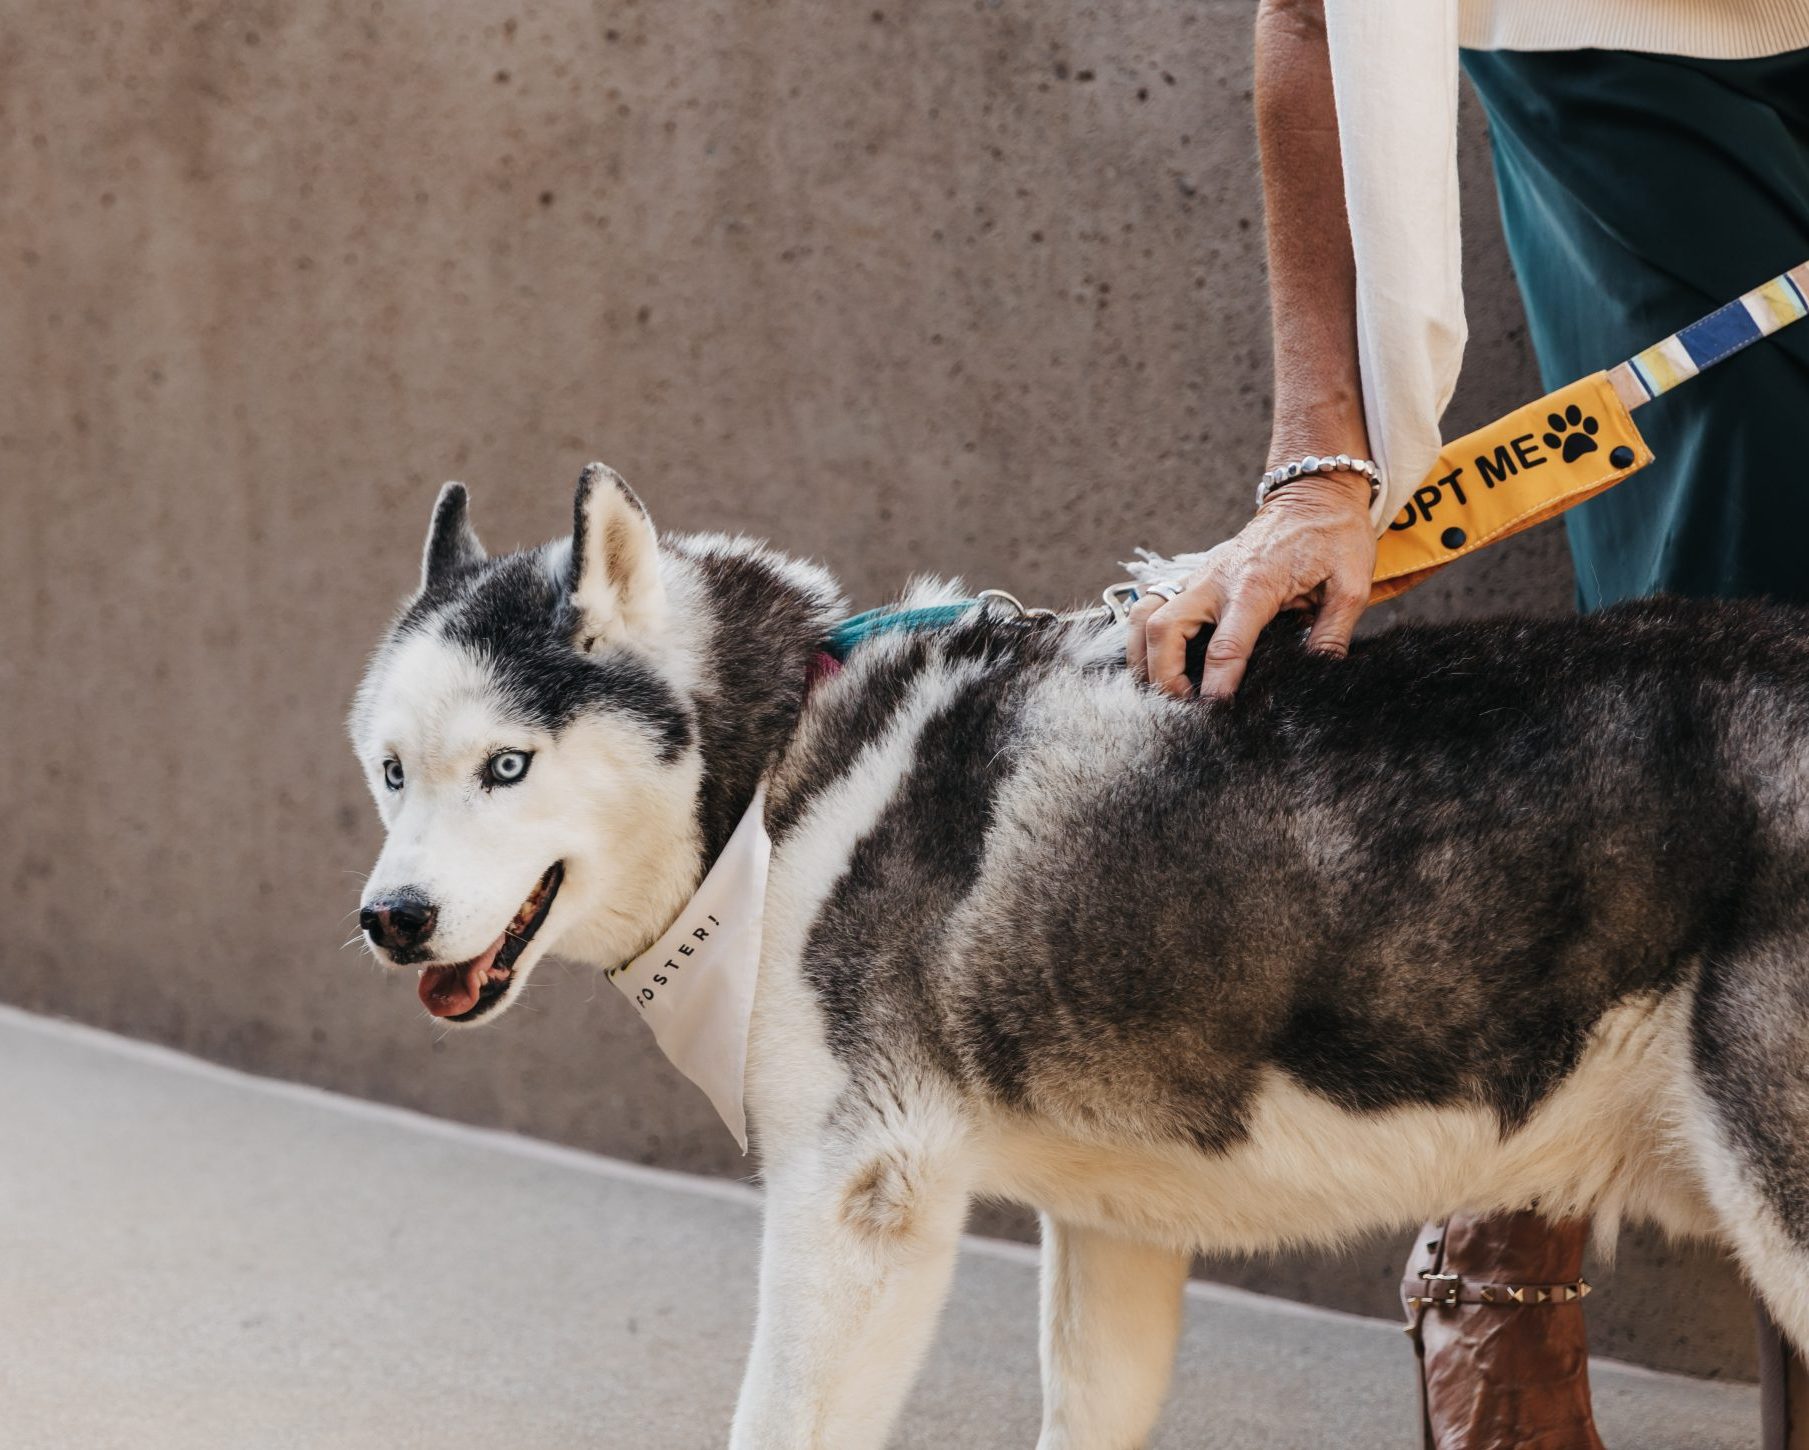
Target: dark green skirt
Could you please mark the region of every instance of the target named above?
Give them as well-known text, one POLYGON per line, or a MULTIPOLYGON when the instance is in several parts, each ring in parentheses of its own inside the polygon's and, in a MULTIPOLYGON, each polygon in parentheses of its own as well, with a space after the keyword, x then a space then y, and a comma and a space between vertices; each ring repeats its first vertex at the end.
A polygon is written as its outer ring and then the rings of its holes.
MULTIPOLYGON (((1487 111, 1506 235, 1546 388, 1610 366, 1809 257, 1809 51, 1747 61, 1711 61, 1606 51, 1520 53, 1468 51, 1463 64, 1487 111)), ((1802 320, 1646 405, 1636 417, 1658 460, 1618 487, 1565 515, 1583 608, 1657 592, 1702 596, 1761 596, 1809 602, 1809 319, 1802 320)))

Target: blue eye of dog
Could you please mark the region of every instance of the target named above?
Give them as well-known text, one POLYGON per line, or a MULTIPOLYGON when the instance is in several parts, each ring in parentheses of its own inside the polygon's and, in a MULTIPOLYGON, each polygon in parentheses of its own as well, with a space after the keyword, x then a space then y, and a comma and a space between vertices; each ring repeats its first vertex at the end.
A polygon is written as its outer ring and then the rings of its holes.
POLYGON ((386 786, 392 791, 398 791, 403 788, 405 781, 404 771, 400 761, 392 756, 383 761, 383 773, 386 786))
POLYGON ((506 786, 515 784, 522 780, 527 773, 531 759, 530 752, 517 750, 501 751, 489 758, 484 767, 483 778, 485 786, 506 786))

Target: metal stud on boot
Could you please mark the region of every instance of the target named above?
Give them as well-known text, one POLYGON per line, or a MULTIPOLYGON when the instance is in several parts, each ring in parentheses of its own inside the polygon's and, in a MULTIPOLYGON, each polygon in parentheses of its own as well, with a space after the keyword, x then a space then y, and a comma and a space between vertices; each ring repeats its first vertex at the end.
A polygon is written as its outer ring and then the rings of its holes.
POLYGON ((1588 1230, 1587 1221, 1551 1222, 1530 1211, 1479 1218, 1459 1218, 1424 1228, 1403 1282, 1403 1297, 1420 1363, 1426 1450, 1604 1450, 1591 1411, 1583 1301, 1591 1290, 1581 1277, 1581 1261, 1588 1230))

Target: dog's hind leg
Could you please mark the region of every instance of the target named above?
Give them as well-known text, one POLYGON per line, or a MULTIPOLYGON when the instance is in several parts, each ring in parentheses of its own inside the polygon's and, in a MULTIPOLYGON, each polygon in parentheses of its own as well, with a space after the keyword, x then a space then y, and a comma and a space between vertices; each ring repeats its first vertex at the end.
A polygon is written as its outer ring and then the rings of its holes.
POLYGON ((1782 933, 1704 969, 1695 1002, 1682 1117, 1703 1190, 1755 1289, 1778 1326, 1799 1351, 1809 1351, 1809 965, 1809 934, 1782 933))
POLYGON ((880 1110, 840 1111, 822 1143, 769 1164, 759 1315, 731 1442, 733 1450, 874 1450, 883 1444, 930 1341, 951 1275, 969 1194, 965 1136, 955 1114, 921 1102, 904 1109, 891 1100, 880 1110))
POLYGON ((1187 1254, 1044 1217, 1041 1350, 1045 1421, 1037 1450, 1139 1450, 1155 1424, 1170 1378, 1182 1313, 1182 1291, 1189 1263, 1187 1254))

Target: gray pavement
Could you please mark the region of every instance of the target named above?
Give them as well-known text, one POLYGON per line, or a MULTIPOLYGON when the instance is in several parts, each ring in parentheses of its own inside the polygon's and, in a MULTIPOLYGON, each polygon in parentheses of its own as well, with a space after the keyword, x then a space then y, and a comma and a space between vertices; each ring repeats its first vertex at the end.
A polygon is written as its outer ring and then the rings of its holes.
MULTIPOLYGON (((689 1450, 723 1444, 752 1312, 759 1199, 749 1187, 666 1174, 234 1073, 157 1049, 0 1009, 0 1447, 10 1450, 371 1450, 608 1447, 689 1450)), ((1195 1284, 1171 1402, 1156 1447, 1415 1448, 1409 1349, 1395 1326, 1195 1284)), ((970 1239, 936 1349, 895 1442, 908 1450, 1032 1446, 1036 1437, 1035 1270, 1028 1250, 970 1239)), ((1598 1416, 1612 1450, 1729 1450, 1757 1443, 1755 1391, 1597 1363, 1598 1416)))

